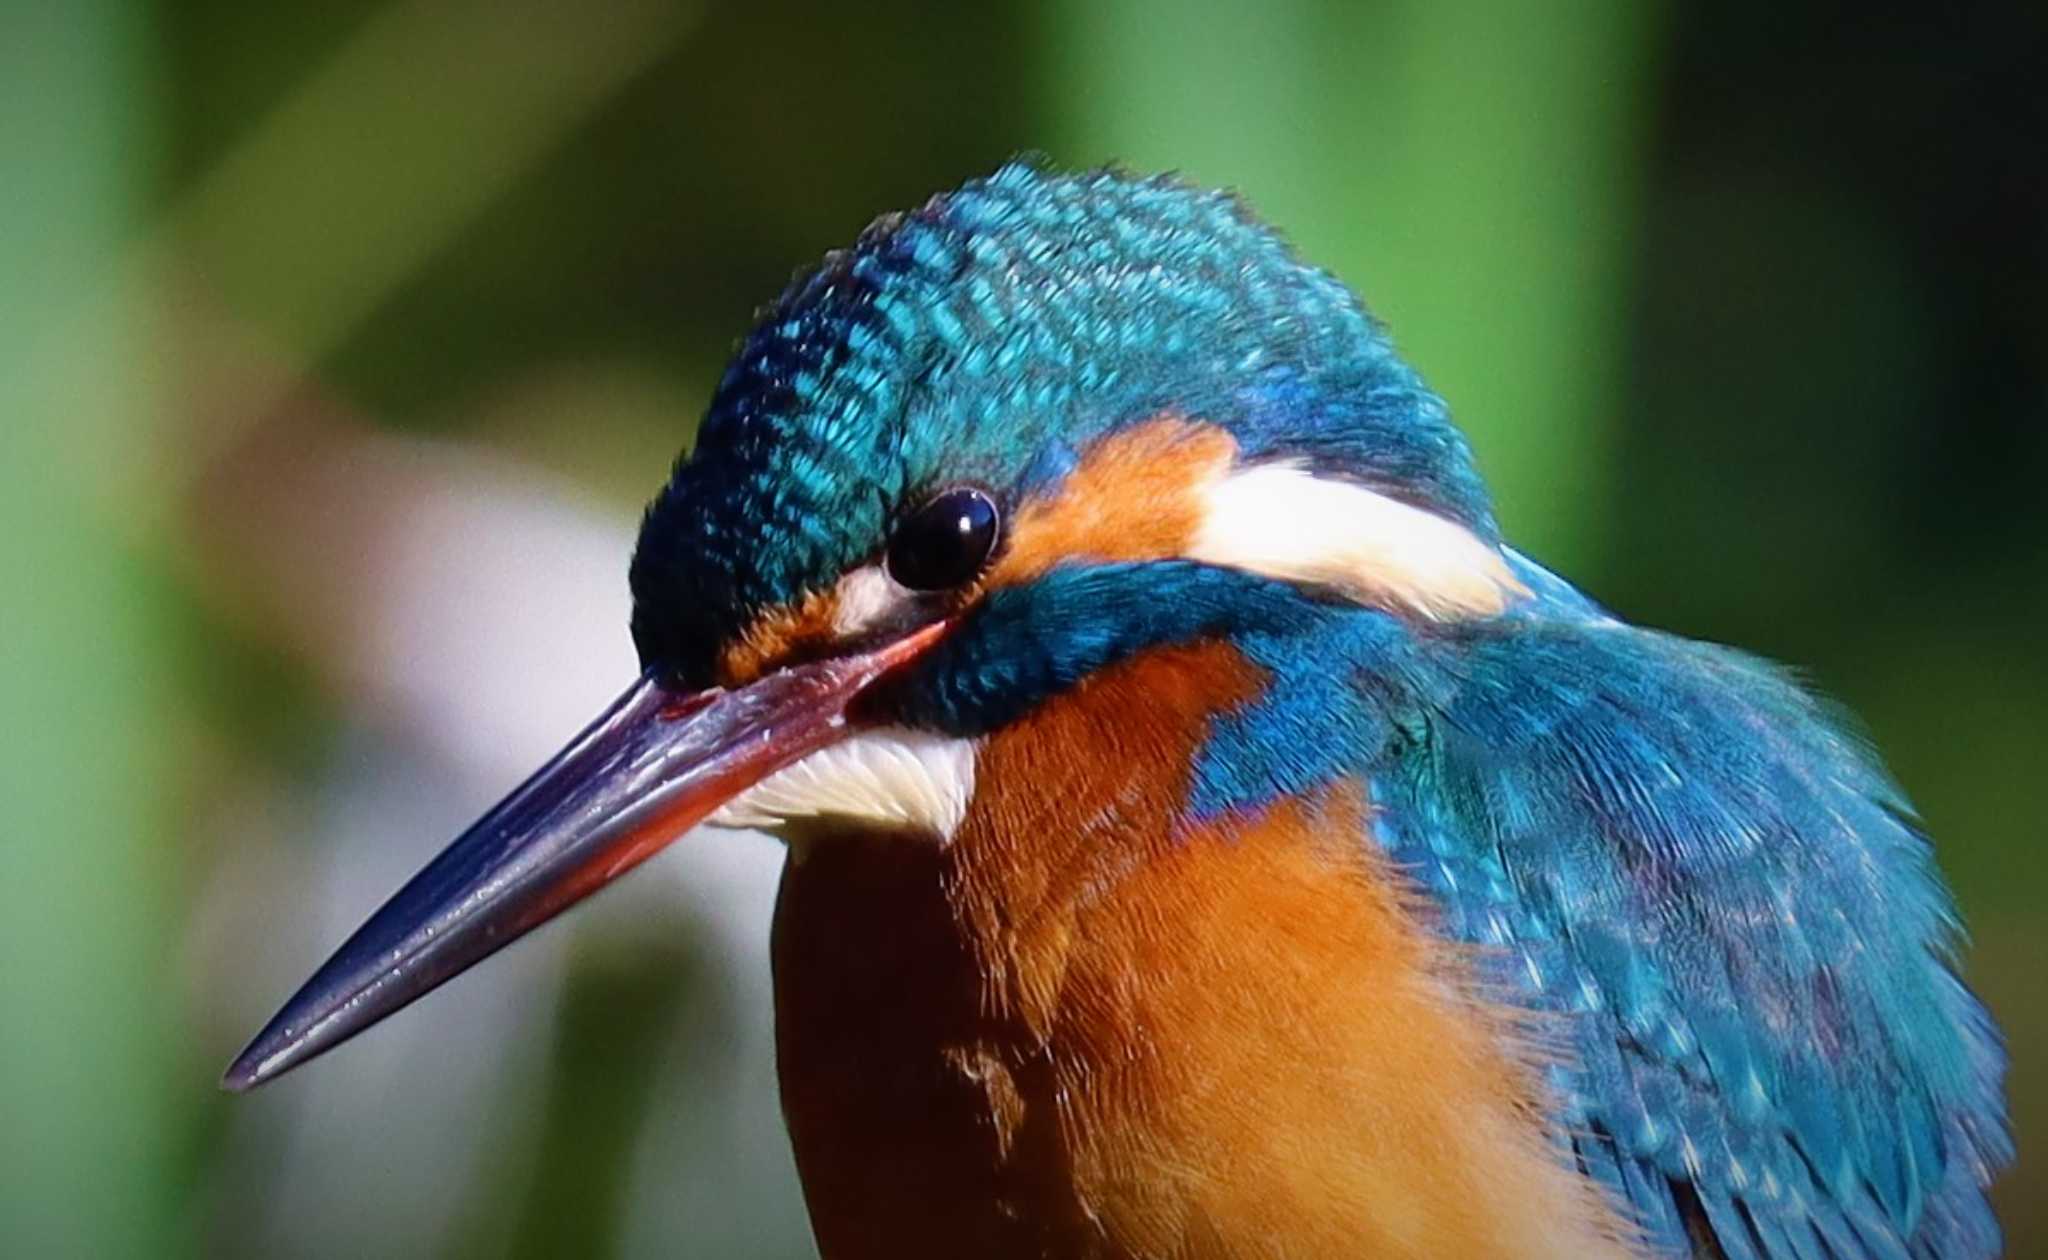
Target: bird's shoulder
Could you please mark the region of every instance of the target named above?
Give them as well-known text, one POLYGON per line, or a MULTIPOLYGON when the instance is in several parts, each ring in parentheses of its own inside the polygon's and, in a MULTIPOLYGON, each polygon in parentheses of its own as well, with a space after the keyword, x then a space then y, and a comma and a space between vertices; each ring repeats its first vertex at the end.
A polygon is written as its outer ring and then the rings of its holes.
POLYGON ((1982 1257, 1999 1247, 1984 1185, 2011 1153, 2002 1108, 2003 1053, 1987 1014, 1951 969, 1958 922, 1910 806, 1845 720, 1782 671, 1739 652, 1630 627, 1530 565, 1537 603, 1528 614, 1414 643, 1381 626, 1368 633, 1347 691, 1373 801, 1373 838, 1423 891, 1441 933, 1481 949, 1510 1000, 1556 1017, 1569 1051, 1552 1071, 1561 1132, 1583 1170, 1607 1185, 1663 1250, 1745 1257, 1982 1257))

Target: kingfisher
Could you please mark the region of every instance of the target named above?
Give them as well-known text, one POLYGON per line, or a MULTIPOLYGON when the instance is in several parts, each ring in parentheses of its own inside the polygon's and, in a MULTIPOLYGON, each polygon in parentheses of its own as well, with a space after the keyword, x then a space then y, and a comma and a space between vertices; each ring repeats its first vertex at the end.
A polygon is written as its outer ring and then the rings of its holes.
POLYGON ((1728 1260, 1949 1260, 1999 1251, 1987 1187, 2011 1157, 1999 1030, 1957 974, 1958 917, 1912 807, 1844 716, 1756 657, 1628 624, 1503 539, 1467 440, 1359 301, 1229 195, 1115 170, 1068 173, 1021 161, 871 226, 767 307, 725 371, 690 450, 646 511, 629 572, 640 675, 612 706, 376 911, 227 1069, 226 1087, 248 1089, 336 1046, 693 832, 759 827, 788 842, 772 930, 778 1080, 812 1227, 824 1258, 1719 1257, 1728 1260))

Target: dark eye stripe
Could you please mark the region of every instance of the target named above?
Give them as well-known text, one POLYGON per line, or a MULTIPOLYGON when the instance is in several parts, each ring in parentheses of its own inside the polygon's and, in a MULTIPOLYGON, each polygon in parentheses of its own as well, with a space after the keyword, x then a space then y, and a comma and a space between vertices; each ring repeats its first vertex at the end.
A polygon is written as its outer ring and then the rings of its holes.
POLYGON ((979 575, 993 552, 999 531, 1000 514, 991 497, 974 487, 959 487, 941 492, 900 523, 889 541, 886 560, 890 577, 908 589, 919 591, 943 591, 964 585, 979 575))

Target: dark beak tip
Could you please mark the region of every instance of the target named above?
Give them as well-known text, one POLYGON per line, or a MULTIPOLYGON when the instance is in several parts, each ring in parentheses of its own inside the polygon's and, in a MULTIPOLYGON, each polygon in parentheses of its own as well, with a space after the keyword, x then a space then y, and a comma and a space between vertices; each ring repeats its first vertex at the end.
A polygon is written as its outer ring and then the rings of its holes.
POLYGON ((936 622, 863 654, 792 666, 734 691, 679 697, 649 672, 550 761, 431 861, 349 938, 225 1069, 218 1084, 226 1093, 244 1094, 328 1051, 589 895, 696 824, 741 789, 836 738, 853 698, 883 674, 933 645, 948 623, 936 622))
POLYGON ((242 1051, 226 1068, 219 1079, 219 1088, 226 1092, 238 1095, 246 1094, 278 1076, 291 1065, 287 1062, 280 1062, 276 1048, 264 1044, 265 1039, 259 1037, 242 1051))

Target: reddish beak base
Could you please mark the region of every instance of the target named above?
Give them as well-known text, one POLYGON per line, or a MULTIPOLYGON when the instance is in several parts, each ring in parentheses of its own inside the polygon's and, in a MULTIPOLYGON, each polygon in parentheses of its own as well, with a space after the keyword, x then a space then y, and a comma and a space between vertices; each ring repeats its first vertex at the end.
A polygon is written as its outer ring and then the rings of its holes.
POLYGON ((502 948, 647 859, 757 781, 845 736, 851 703, 874 682, 929 647, 944 629, 932 624, 871 652, 789 667, 739 689, 680 694, 645 674, 554 758, 447 847, 375 913, 294 995, 225 1071, 223 1087, 238 1092, 249 1090, 336 1046, 502 948))

